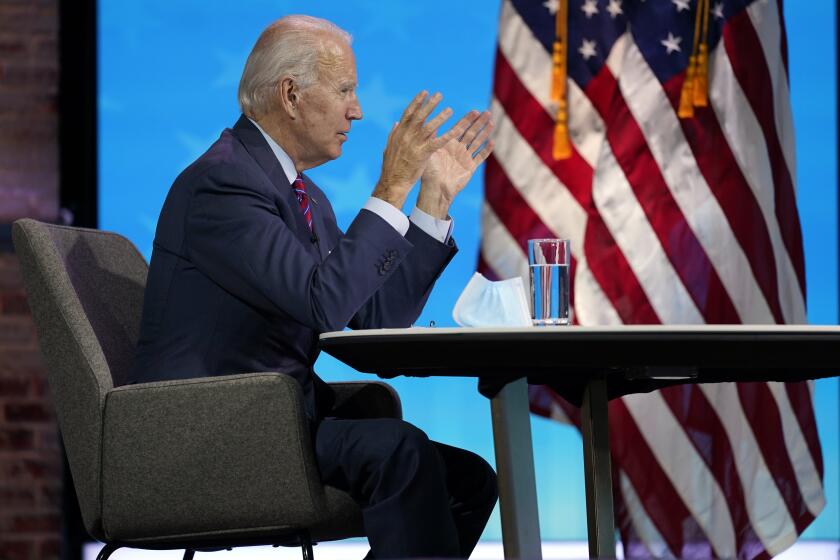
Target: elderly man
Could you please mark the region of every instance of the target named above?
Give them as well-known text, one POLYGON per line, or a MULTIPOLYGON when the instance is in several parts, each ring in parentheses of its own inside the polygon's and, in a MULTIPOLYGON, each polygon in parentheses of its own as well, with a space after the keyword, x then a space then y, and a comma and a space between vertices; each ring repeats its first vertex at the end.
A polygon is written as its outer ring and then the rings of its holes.
POLYGON ((496 502, 495 474, 486 462, 472 453, 431 441, 416 426, 394 419, 349 420, 330 417, 334 395, 313 371, 319 333, 345 328, 407 327, 417 318, 437 277, 455 254, 447 208, 493 147, 487 139, 492 127, 487 113, 470 112, 443 135, 436 132, 453 113, 449 108, 430 118, 441 97, 422 92, 415 97, 389 135, 378 180, 371 195, 345 234, 340 231, 326 195, 302 172, 339 157, 353 122, 363 117, 356 95, 356 68, 348 34, 327 21, 304 16, 287 16, 270 25, 261 35, 248 58, 238 91, 243 117, 177 178, 167 197, 158 222, 145 297, 140 340, 132 379, 136 382, 275 370, 293 376, 301 385, 312 430, 317 463, 324 482, 347 491, 360 503, 373 555, 379 558, 432 557, 469 557, 496 502), (400 211, 408 194, 419 178, 422 184, 410 220, 400 211))

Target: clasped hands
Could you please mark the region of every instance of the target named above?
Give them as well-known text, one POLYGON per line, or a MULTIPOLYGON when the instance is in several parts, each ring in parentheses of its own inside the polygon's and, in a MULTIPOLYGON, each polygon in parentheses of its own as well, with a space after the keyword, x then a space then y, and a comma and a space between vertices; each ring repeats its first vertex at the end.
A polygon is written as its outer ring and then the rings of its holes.
POLYGON ((437 131, 452 115, 452 108, 446 108, 433 118, 426 121, 442 99, 442 94, 436 93, 430 97, 424 90, 412 100, 390 132, 383 156, 382 171, 373 194, 398 208, 402 207, 412 187, 421 178, 421 188, 417 201, 417 208, 437 218, 446 218, 449 207, 457 194, 463 189, 475 171, 492 152, 493 143, 488 139, 493 127, 489 112, 470 111, 447 132, 438 136, 437 131))

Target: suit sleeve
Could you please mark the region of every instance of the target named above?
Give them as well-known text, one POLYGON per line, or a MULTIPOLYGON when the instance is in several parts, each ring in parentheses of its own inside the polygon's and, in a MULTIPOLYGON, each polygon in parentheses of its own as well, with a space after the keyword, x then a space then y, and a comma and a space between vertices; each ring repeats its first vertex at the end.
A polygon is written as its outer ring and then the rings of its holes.
POLYGON ((272 191, 254 187, 263 183, 261 179, 224 166, 219 166, 202 175, 197 181, 185 224, 188 256, 196 268, 233 295, 268 313, 282 313, 307 326, 321 332, 343 329, 360 308, 399 270, 399 263, 412 251, 412 244, 374 213, 362 210, 325 260, 318 262, 282 218, 272 191), (393 264, 385 269, 382 265, 386 259, 393 264))
POLYGON ((442 243, 430 236, 412 222, 405 237, 413 246, 412 252, 402 260, 397 268, 384 284, 357 313, 350 325, 353 329, 362 328, 385 328, 408 327, 419 317, 437 279, 457 251, 454 242, 442 243))
MULTIPOLYGON (((354 316, 349 325, 353 329, 396 328, 408 327, 419 317, 437 279, 457 252, 453 239, 446 243, 439 242, 410 221, 409 228, 404 238, 412 247, 410 252, 392 260, 386 255, 378 264, 380 270, 384 269, 391 274, 380 288, 370 297, 354 316)), ((343 234, 339 228, 331 205, 326 197, 319 192, 319 200, 323 201, 322 208, 327 214, 325 221, 332 229, 332 235, 340 240, 343 234)), ((389 224, 390 231, 397 233, 389 224)))

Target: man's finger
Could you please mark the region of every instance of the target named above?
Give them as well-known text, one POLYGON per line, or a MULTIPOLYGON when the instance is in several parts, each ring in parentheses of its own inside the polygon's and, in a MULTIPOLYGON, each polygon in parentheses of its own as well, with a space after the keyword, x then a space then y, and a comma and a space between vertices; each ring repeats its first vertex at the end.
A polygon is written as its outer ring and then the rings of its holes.
POLYGON ((410 120, 414 115, 419 107, 421 107, 428 94, 427 90, 423 90, 416 95, 409 104, 403 112, 400 119, 400 122, 404 122, 410 120))
POLYGON ((488 140, 481 149, 473 158, 473 162, 476 167, 480 166, 487 158, 493 150, 494 144, 492 140, 488 140))
POLYGON ((399 126, 399 122, 395 122, 389 132, 386 141, 386 145, 390 145, 394 136, 398 126, 399 126))
POLYGON ((484 114, 478 114, 477 111, 471 111, 470 114, 475 114, 476 116, 469 124, 463 135, 458 140, 465 145, 472 140, 481 128, 482 124, 479 122, 483 120, 484 114))
POLYGON ((440 126, 446 121, 450 118, 453 113, 451 108, 448 107, 443 110, 431 120, 423 127, 427 137, 435 134, 440 126))
POLYGON ((424 122, 437 106, 443 97, 440 92, 436 92, 430 97, 426 103, 417 109, 414 117, 416 121, 421 123, 424 122))
POLYGON ((465 139, 463 142, 466 149, 470 152, 474 151, 488 139, 494 127, 492 122, 489 121, 489 116, 484 120, 483 125, 480 129, 474 124, 465 134, 465 139), (466 138, 472 135, 474 129, 477 129, 475 134, 467 142, 466 138))
POLYGON ((432 150, 435 151, 447 144, 450 140, 460 138, 464 133, 470 124, 476 117, 475 111, 472 111, 463 117, 447 132, 434 140, 432 144, 432 150))
POLYGON ((485 127, 490 120, 489 112, 486 111, 482 113, 473 121, 465 132, 461 141, 467 149, 471 145, 479 145, 475 143, 475 139, 478 135, 485 127))

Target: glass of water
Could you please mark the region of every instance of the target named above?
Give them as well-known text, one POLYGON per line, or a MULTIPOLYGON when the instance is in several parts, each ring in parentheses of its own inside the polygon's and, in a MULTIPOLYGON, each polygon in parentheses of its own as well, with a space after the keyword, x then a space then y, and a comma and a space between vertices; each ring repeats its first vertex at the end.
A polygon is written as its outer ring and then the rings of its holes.
POLYGON ((528 241, 529 266, 530 270, 531 306, 533 325, 540 326, 568 325, 570 321, 569 283, 570 249, 569 240, 561 239, 533 239, 528 241))

